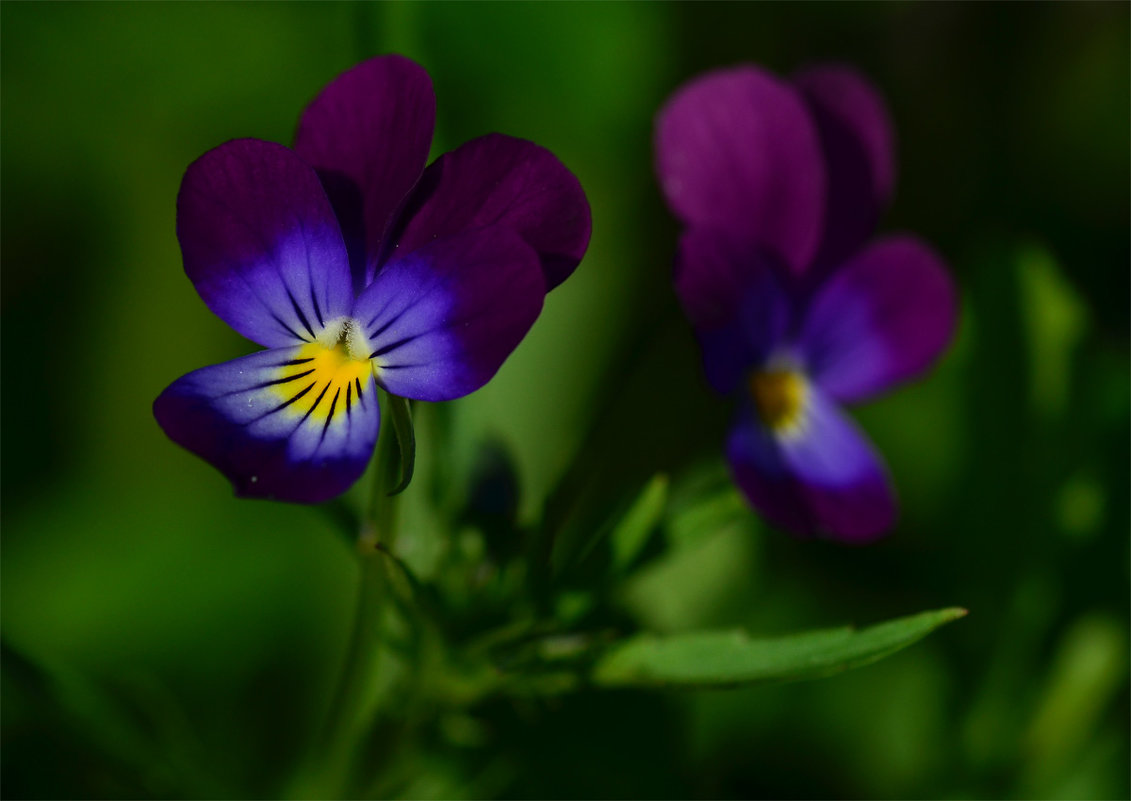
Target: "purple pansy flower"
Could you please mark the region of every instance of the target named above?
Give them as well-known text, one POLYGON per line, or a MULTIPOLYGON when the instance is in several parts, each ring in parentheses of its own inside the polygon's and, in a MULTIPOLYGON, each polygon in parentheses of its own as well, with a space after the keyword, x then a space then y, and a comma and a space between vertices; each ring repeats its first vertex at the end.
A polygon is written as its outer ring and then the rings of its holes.
POLYGON ((268 350, 190 373, 171 384, 154 403, 155 418, 172 439, 217 467, 232 481, 237 495, 313 503, 341 494, 364 472, 380 427, 376 385, 398 396, 431 401, 457 399, 490 380, 539 315, 545 293, 567 278, 585 253, 590 233, 590 210, 578 180, 548 151, 530 142, 495 134, 470 141, 425 167, 433 133, 435 100, 429 76, 418 64, 397 55, 368 60, 334 79, 306 109, 299 123, 294 149, 256 139, 233 140, 206 153, 187 169, 177 200, 177 229, 186 273, 209 308, 240 333, 268 350))
POLYGON ((956 293, 943 261, 925 244, 906 234, 867 242, 892 192, 895 173, 892 131, 883 101, 871 85, 851 68, 820 66, 785 81, 749 65, 703 75, 679 89, 658 114, 655 139, 657 173, 669 206, 686 227, 679 244, 674 285, 700 342, 707 380, 719 393, 739 395, 741 408, 727 439, 726 452, 734 479, 752 503, 774 524, 802 535, 823 535, 860 543, 884 533, 894 523, 896 502, 883 460, 839 405, 865 400, 923 372, 944 349, 954 330, 957 308, 956 293))

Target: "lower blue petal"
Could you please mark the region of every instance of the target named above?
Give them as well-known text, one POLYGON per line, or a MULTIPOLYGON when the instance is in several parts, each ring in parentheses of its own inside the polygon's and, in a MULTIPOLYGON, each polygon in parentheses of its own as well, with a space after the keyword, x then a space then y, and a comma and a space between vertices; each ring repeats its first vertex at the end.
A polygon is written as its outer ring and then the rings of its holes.
POLYGON ((380 421, 375 388, 370 363, 347 359, 339 350, 314 343, 302 346, 267 350, 187 374, 170 385, 154 402, 154 416, 170 438, 216 467, 231 481, 238 496, 316 504, 343 493, 361 476, 373 451, 380 421))
POLYGON ((865 543, 888 532, 896 518, 896 501, 883 461, 856 425, 816 387, 809 386, 801 419, 785 431, 773 432, 748 410, 732 428, 727 441, 727 456, 736 482, 751 502, 772 523, 802 536, 825 536, 846 542, 865 543))

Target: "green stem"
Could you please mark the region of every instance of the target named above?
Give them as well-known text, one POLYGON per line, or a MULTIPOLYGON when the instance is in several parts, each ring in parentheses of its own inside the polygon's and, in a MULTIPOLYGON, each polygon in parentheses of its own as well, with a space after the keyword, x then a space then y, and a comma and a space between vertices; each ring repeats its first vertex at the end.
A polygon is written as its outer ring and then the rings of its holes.
POLYGON ((386 424, 379 435, 370 501, 356 542, 359 568, 358 590, 352 629, 339 681, 313 753, 314 763, 303 777, 295 795, 299 797, 341 797, 347 794, 353 760, 360 732, 368 720, 380 647, 382 622, 388 590, 388 557, 382 552, 391 547, 395 537, 397 497, 388 495, 388 489, 398 472, 398 455, 393 427, 386 424))
POLYGON ((345 790, 359 730, 365 721, 381 637, 381 617, 385 607, 386 581, 383 556, 373 547, 366 548, 359 542, 360 577, 354 623, 340 681, 331 706, 324 740, 327 777, 334 784, 330 785, 338 794, 345 790))

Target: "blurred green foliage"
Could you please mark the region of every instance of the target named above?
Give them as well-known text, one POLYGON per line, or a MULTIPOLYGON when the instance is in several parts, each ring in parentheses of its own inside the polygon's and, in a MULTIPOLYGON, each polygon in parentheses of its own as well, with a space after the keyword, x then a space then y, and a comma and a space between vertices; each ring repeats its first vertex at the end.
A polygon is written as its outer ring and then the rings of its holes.
MULTIPOLYGON (((589 255, 491 385, 447 408, 418 408, 421 478, 404 494, 405 518, 421 535, 402 542, 404 559, 425 575, 446 569, 453 547, 471 555, 505 551, 492 526, 550 521, 562 554, 580 556, 626 498, 642 498, 614 539, 563 580, 586 588, 595 558, 640 568, 603 589, 615 624, 669 632, 738 626, 769 635, 961 604, 972 614, 912 649, 867 669, 822 682, 713 693, 584 692, 543 701, 488 700, 429 729, 435 747, 378 763, 375 790, 413 797, 1128 797, 1128 787, 1129 273, 1129 12, 1127 4, 4 4, 0 5, 0 139, 3 288, 3 776, 8 797, 268 797, 283 793, 326 705, 344 653, 358 572, 327 511, 233 500, 222 476, 166 440, 151 417, 150 402, 177 375, 252 349, 200 304, 182 271, 174 231, 174 199, 184 166, 207 149, 237 135, 289 142, 300 108, 335 74, 371 53, 401 51, 429 69, 438 95, 437 153, 493 129, 532 139, 552 150, 579 175, 593 205, 594 235, 589 255), (886 542, 864 550, 796 541, 760 526, 719 473, 719 444, 730 410, 703 385, 690 332, 676 311, 668 278, 676 234, 651 177, 651 115, 676 84, 710 67, 752 60, 783 72, 827 59, 856 63, 886 92, 900 139, 898 196, 883 228, 918 231, 947 255, 964 294, 963 324, 953 350, 931 377, 857 414, 888 459, 902 498, 902 523, 886 542), (473 515, 455 544, 436 536, 429 510, 458 507, 493 474, 504 504, 473 515), (666 496, 668 515, 657 536, 647 506, 666 496), (512 456, 483 466, 485 442, 512 456), (672 484, 640 492, 659 470, 672 484)), ((471 576, 454 604, 486 605, 511 578, 471 576)), ((559 615, 586 615, 583 595, 558 595, 559 615)), ((364 482, 346 502, 364 501, 364 482)))

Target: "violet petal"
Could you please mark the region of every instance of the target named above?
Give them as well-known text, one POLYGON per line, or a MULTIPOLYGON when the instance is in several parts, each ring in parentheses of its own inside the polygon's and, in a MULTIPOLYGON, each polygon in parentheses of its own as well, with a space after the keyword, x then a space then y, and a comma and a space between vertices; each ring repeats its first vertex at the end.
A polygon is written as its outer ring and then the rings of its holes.
POLYGON ((305 108, 295 135, 295 151, 319 171, 340 217, 353 257, 357 289, 369 284, 383 255, 386 239, 407 197, 419 179, 427 161, 435 122, 435 98, 430 78, 422 67, 398 54, 369 59, 338 76, 305 108))
POLYGON ((691 229, 681 236, 676 262, 674 284, 682 305, 694 328, 702 349, 706 377, 714 389, 721 394, 733 393, 750 366, 764 362, 782 344, 791 319, 791 303, 780 277, 781 270, 771 257, 736 242, 721 232, 707 229, 691 229))
POLYGON ((862 401, 920 374, 941 354, 954 332, 957 314, 957 298, 954 284, 941 258, 925 244, 909 235, 878 240, 832 274, 813 299, 801 329, 800 347, 810 375, 831 396, 843 402, 862 401))
POLYGON ((234 140, 207 152, 187 168, 177 199, 177 234, 182 249, 185 271, 209 308, 242 335, 269 348, 313 340, 325 322, 349 312, 353 300, 347 254, 336 219, 315 172, 289 149, 274 143, 251 139, 234 140))
POLYGON ((886 533, 894 523, 897 505, 883 462, 854 423, 815 387, 810 387, 800 430, 784 435, 773 436, 749 411, 731 430, 727 444, 727 456, 735 481, 754 506, 773 524, 802 536, 821 536, 852 543, 867 543, 886 533))
POLYGON ((396 243, 400 253, 410 252, 432 241, 490 225, 511 227, 537 252, 544 272, 547 290, 553 289, 570 275, 585 253, 591 233, 590 208, 579 181, 551 152, 531 142, 499 134, 491 134, 470 141, 437 159, 425 172, 404 214, 408 224, 396 243))
POLYGON ((819 265, 833 266, 859 249, 874 231, 884 209, 890 200, 894 186, 895 172, 894 132, 887 109, 881 95, 868 80, 852 68, 836 65, 822 65, 805 70, 794 77, 794 82, 810 107, 818 132, 827 170, 827 191, 823 238, 816 260, 819 265))
POLYGON ((750 65, 709 73, 682 86, 657 115, 655 137, 656 169, 663 192, 675 215, 687 224, 721 228, 731 235, 767 249, 795 272, 803 272, 814 258, 822 230, 825 199, 825 173, 817 133, 808 109, 795 89, 769 73, 750 65))
POLYGON ((387 263, 358 300, 353 313, 372 344, 377 381, 391 393, 414 399, 435 401, 459 398, 486 384, 521 340, 540 313, 546 288, 536 253, 511 229, 495 227, 464 233, 428 244, 387 263))
POLYGON ((379 427, 379 412, 371 368, 364 362, 350 376, 315 366, 309 355, 319 344, 268 350, 191 372, 171 384, 154 403, 154 416, 171 439, 212 464, 229 478, 238 496, 308 503, 319 503, 342 493, 359 478, 371 457, 379 427))

